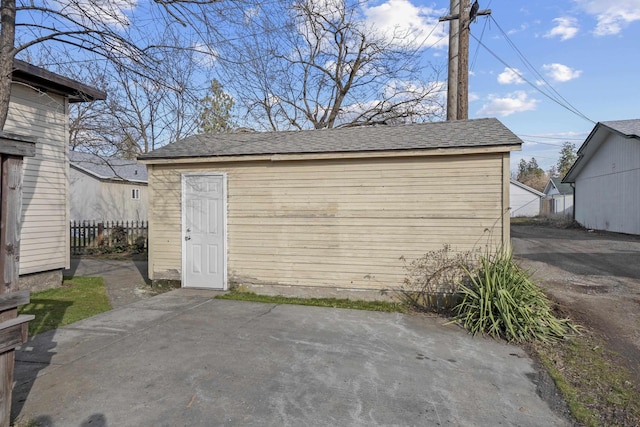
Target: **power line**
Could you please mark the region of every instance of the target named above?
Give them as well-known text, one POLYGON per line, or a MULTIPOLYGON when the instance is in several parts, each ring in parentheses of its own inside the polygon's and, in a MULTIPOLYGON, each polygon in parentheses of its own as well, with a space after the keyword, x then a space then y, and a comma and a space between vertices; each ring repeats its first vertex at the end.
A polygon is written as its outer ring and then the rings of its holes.
POLYGON ((528 135, 520 134, 517 136, 522 137, 537 138, 548 139, 569 140, 573 140, 580 141, 584 140, 584 138, 572 137, 552 136, 532 135, 528 135))
POLYGON ((483 47, 493 56, 506 67, 512 70, 511 71, 528 84, 537 91, 546 97, 560 106, 582 118, 594 124, 596 123, 577 110, 570 107, 564 104, 546 92, 543 91, 533 83, 528 80, 520 73, 516 69, 512 67, 505 61, 475 36, 472 33, 471 36, 477 41, 479 45, 483 47))
MULTIPOLYGON (((542 74, 537 71, 537 70, 515 44, 508 35, 501 27, 492 15, 491 18, 505 38, 510 46, 511 46, 521 59, 524 65, 549 87, 553 93, 567 105, 571 108, 572 111, 581 117, 594 124, 596 123, 589 118, 580 111, 568 101, 546 80, 542 74)), ((556 102, 560 104, 555 96, 554 98, 556 102)), ((541 93, 545 93, 538 88, 537 88, 541 93)))

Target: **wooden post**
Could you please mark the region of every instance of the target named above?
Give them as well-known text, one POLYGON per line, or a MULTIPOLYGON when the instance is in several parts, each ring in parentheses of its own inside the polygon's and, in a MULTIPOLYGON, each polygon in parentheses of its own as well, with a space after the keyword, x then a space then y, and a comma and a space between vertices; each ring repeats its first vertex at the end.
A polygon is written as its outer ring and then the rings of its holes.
POLYGON ((456 106, 457 110, 456 116, 457 120, 468 120, 468 78, 469 72, 468 68, 469 54, 469 27, 470 21, 468 12, 470 8, 470 0, 460 0, 459 22, 458 63, 457 98, 457 102, 456 106))
MULTIPOLYGON (((450 21, 449 40, 449 49, 447 107, 447 121, 456 120, 464 120, 468 119, 468 66, 469 44, 469 27, 471 22, 470 15, 470 0, 450 0, 450 9, 451 15, 441 17, 439 21, 450 21)), ((491 14, 491 10, 480 10, 473 16, 487 15, 491 14)))
POLYGON ((26 341, 28 333, 28 321, 32 320, 34 316, 17 316, 17 306, 29 302, 29 292, 18 292, 20 242, 20 235, 22 208, 22 177, 23 155, 35 155, 35 141, 27 138, 0 132, 0 277, 3 281, 0 285, 0 427, 9 427, 10 421, 15 351, 15 347, 26 341))
POLYGON ((19 262, 20 223, 22 207, 22 157, 2 155, 1 201, 0 214, 1 218, 0 237, 0 271, 2 271, 2 289, 0 293, 16 292, 18 287, 19 262))
MULTIPOLYGON (((448 63, 448 79, 447 102, 447 121, 457 120, 458 85, 459 79, 458 72, 459 68, 458 64, 459 52, 459 19, 449 19, 449 40, 448 63)), ((450 0, 450 10, 453 15, 459 15, 461 0, 450 0)))

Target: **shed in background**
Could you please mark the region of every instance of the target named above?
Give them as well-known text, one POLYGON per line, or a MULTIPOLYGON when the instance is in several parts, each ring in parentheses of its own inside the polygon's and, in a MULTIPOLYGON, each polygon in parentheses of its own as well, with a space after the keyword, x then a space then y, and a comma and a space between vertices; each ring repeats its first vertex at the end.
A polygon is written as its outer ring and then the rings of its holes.
POLYGON ((496 119, 471 120, 394 126, 359 127, 293 132, 202 134, 174 143, 139 157, 148 167, 149 199, 149 275, 152 280, 180 280, 183 286, 222 289, 235 284, 290 293, 296 289, 377 291, 400 287, 406 274, 403 258, 409 262, 448 243, 454 250, 463 251, 509 244, 509 211, 510 151, 519 150, 522 141, 496 119))
POLYGON ((574 190, 571 184, 567 183, 563 183, 561 177, 551 177, 543 190, 545 196, 543 202, 543 214, 551 216, 573 217, 574 195, 574 190))
POLYGON ((563 180, 564 183, 569 183, 574 186, 575 208, 575 220, 585 227, 592 229, 640 235, 640 118, 639 119, 598 122, 578 151, 578 158, 563 180))
POLYGON ((541 215, 541 204, 544 194, 516 180, 512 179, 510 181, 510 217, 533 217, 541 215))

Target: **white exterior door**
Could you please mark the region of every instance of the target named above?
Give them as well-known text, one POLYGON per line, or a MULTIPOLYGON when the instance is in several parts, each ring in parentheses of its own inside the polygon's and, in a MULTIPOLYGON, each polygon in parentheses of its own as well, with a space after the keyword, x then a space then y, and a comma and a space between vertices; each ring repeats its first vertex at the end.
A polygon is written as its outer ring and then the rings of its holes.
POLYGON ((222 174, 182 174, 182 234, 183 238, 182 253, 182 287, 190 287, 220 289, 226 289, 226 229, 226 176, 222 174))

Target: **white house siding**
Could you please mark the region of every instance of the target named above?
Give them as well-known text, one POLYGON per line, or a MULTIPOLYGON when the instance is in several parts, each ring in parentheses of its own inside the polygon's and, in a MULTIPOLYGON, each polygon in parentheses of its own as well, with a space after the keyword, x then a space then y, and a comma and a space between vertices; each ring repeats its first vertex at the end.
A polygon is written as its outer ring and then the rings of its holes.
POLYGON ((557 193, 553 195, 549 198, 553 201, 552 210, 552 214, 557 216, 561 216, 570 217, 573 215, 574 195, 572 194, 567 194, 563 195, 556 192, 557 193))
POLYGON ((531 217, 540 215, 540 204, 541 198, 540 196, 525 189, 515 184, 511 183, 510 186, 510 204, 511 208, 510 213, 510 217, 531 217))
POLYGON ((632 234, 640 234, 640 142, 636 139, 628 139, 616 134, 611 134, 580 172, 576 179, 575 187, 576 220, 587 228, 632 234))
POLYGON ((75 221, 147 221, 148 190, 146 184, 100 180, 89 174, 70 167, 70 220, 75 221), (138 189, 140 198, 132 199, 132 189, 138 189))
POLYGON ((23 212, 21 238, 20 274, 32 273, 68 267, 69 259, 68 215, 67 208, 68 164, 66 160, 68 145, 68 120, 66 98, 52 94, 43 94, 21 84, 13 84, 9 114, 4 131, 37 137, 36 156, 24 158, 23 201, 23 212))
POLYGON ((180 279, 181 261, 181 173, 222 172, 228 174, 228 271, 231 282, 257 284, 264 283, 342 288, 381 289, 399 286, 406 274, 401 257, 410 261, 449 243, 455 250, 468 250, 508 240, 508 226, 504 227, 503 209, 508 205, 508 152, 480 155, 382 158, 374 159, 276 161, 194 164, 148 164, 150 197, 150 274, 152 279, 180 279))

